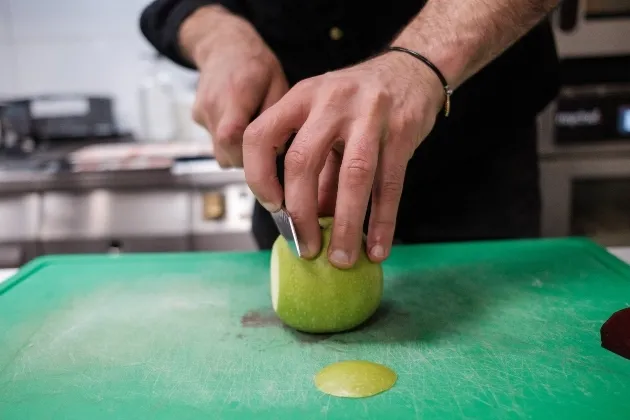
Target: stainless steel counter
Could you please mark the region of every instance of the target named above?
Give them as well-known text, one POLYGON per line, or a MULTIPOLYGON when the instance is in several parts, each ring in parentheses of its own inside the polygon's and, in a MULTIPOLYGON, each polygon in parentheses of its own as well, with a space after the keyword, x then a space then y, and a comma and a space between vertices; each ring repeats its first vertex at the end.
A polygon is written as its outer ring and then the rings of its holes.
POLYGON ((144 188, 158 187, 163 188, 222 185, 233 183, 245 183, 244 172, 237 170, 220 170, 216 169, 203 172, 174 174, 167 170, 114 172, 80 173, 53 173, 24 171, 0 172, 0 196, 15 193, 42 192, 53 190, 67 190, 109 188, 131 188, 135 187, 144 188))
POLYGON ((0 234, 0 268, 18 266, 39 255, 58 253, 146 252, 201 250, 240 250, 255 249, 255 244, 251 235, 251 213, 255 199, 246 184, 243 172, 238 170, 223 170, 207 167, 200 171, 176 173, 166 170, 88 173, 0 172, 0 219, 4 222, 0 234))

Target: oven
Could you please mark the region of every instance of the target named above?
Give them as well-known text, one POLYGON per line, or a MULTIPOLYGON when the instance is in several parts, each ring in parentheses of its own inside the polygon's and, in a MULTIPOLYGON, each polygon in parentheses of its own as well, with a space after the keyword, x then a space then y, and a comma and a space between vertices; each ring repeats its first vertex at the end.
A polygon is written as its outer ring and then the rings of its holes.
POLYGON ((630 0, 563 0, 550 17, 560 61, 561 89, 555 100, 538 117, 538 145, 542 202, 542 235, 546 237, 569 236, 587 236, 606 246, 630 246, 630 0))
POLYGON ((542 234, 547 237, 566 236, 587 236, 604 246, 630 246, 630 81, 623 83, 612 83, 563 87, 555 101, 539 117, 539 145, 542 203, 542 234))
POLYGON ((563 57, 581 57, 611 55, 624 55, 630 53, 630 45, 628 41, 630 34, 630 0, 564 0, 553 13, 552 19, 559 55, 563 57))
POLYGON ((541 177, 544 181, 542 191, 542 225, 543 235, 547 237, 562 236, 587 236, 604 246, 630 246, 630 152, 612 155, 590 156, 568 159, 547 159, 541 162, 541 177))

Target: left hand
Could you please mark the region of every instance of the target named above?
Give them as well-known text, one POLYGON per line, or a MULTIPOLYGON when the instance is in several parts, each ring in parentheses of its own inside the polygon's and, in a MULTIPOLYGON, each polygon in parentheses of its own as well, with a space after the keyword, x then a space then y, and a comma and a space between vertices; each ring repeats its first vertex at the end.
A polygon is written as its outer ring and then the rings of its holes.
POLYGON ((305 257, 312 258, 320 252, 321 238, 318 216, 334 212, 333 232, 328 255, 330 262, 339 268, 348 268, 354 265, 359 255, 367 206, 372 192, 372 206, 367 238, 367 251, 371 261, 380 262, 388 257, 393 240, 396 219, 407 165, 415 150, 432 129, 444 101, 443 89, 436 75, 420 61, 401 53, 390 52, 354 66, 307 79, 297 84, 278 102, 268 109, 249 125, 244 134, 243 153, 246 180, 259 201, 270 211, 276 211, 283 202, 294 221, 305 257), (277 178, 276 161, 277 152, 295 131, 296 135, 285 156, 285 194, 277 178))

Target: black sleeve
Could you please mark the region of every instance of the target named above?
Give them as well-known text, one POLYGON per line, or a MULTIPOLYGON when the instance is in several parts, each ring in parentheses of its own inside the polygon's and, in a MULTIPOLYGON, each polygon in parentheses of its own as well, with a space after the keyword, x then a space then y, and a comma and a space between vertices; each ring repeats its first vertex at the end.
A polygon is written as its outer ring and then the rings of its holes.
POLYGON ((140 28, 142 33, 145 37, 155 48, 158 52, 167 57, 176 63, 189 68, 194 69, 194 65, 185 59, 179 47, 178 40, 178 35, 180 26, 184 20, 196 10, 201 7, 213 4, 220 4, 232 12, 239 15, 244 16, 244 5, 242 0, 153 0, 143 11, 140 17, 140 28))

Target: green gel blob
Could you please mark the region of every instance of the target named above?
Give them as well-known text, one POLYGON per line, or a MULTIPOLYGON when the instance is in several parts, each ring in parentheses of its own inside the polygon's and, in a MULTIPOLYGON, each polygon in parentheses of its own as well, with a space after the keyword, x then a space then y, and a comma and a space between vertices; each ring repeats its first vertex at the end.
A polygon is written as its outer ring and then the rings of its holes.
POLYGON ((388 390, 393 387, 397 379, 396 373, 387 367, 373 362, 356 360, 338 362, 327 366, 317 373, 314 379, 316 387, 322 392, 336 397, 353 398, 363 398, 373 396, 388 390))

